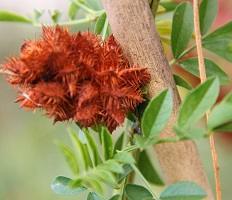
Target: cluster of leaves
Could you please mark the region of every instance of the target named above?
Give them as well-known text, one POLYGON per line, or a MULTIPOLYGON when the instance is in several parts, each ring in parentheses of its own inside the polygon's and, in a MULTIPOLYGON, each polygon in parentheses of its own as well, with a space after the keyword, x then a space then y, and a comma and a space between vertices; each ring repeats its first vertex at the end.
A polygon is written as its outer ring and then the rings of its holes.
POLYGON ((146 178, 151 183, 158 185, 163 185, 162 179, 160 178, 146 152, 147 151, 142 151, 139 156, 137 163, 133 156, 129 151, 128 146, 126 148, 125 134, 124 132, 114 141, 112 136, 105 127, 100 127, 100 131, 93 136, 90 132, 94 133, 92 129, 79 129, 76 133, 73 129, 69 129, 70 138, 73 144, 74 150, 62 143, 57 143, 63 153, 68 165, 74 174, 74 178, 70 178, 62 176, 56 177, 51 186, 54 192, 60 195, 79 195, 85 192, 88 192, 87 200, 105 200, 107 197, 103 197, 106 188, 112 188, 115 192, 113 196, 107 198, 111 200, 121 200, 126 198, 129 200, 139 200, 143 199, 150 200, 156 199, 165 200, 177 199, 182 198, 199 200, 205 197, 206 193, 199 186, 194 183, 188 182, 178 182, 167 187, 159 196, 153 193, 151 189, 148 189, 140 185, 133 184, 128 181, 129 177, 135 173, 147 184, 146 178))
MULTIPOLYGON (((199 77, 198 64, 197 57, 191 57, 190 59, 188 53, 195 49, 196 45, 194 44, 188 48, 188 45, 191 41, 193 34, 193 12, 192 5, 188 2, 183 2, 176 7, 173 17, 172 26, 171 36, 170 38, 171 42, 171 46, 174 58, 169 64, 178 64, 182 68, 194 76, 199 77)), ((232 44, 232 26, 231 22, 226 24, 214 31, 210 33, 208 33, 213 22, 217 14, 218 4, 217 0, 202 0, 200 7, 200 25, 202 36, 202 42, 204 48, 229 61, 232 62, 232 52, 230 47, 232 44)), ((205 58, 206 74, 208 78, 213 77, 218 77, 221 85, 229 84, 230 79, 226 73, 212 60, 208 58, 205 58)), ((182 77, 178 76, 176 78, 177 84, 188 89, 191 89, 191 85, 185 81, 182 77)))

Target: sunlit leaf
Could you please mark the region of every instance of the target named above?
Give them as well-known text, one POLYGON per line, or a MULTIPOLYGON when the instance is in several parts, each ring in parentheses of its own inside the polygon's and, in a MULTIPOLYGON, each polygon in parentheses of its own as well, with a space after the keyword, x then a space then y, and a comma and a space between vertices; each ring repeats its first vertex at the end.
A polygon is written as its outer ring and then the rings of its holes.
POLYGON ((78 166, 75 153, 72 150, 72 149, 65 145, 61 143, 58 143, 58 144, 66 159, 66 160, 74 174, 78 174, 79 172, 79 166, 78 166))

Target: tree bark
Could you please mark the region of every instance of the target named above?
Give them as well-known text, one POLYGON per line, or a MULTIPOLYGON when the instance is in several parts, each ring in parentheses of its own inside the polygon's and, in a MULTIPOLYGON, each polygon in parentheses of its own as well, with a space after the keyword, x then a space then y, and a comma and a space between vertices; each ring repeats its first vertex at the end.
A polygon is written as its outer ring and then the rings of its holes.
MULTIPOLYGON (((151 81, 149 85, 149 96, 151 97, 163 90, 167 88, 171 88, 173 92, 173 99, 174 107, 172 115, 167 126, 161 135, 161 137, 173 136, 173 126, 176 121, 178 109, 180 103, 180 99, 169 64, 164 54, 160 39, 155 27, 155 23, 147 0, 102 0, 104 8, 105 8, 113 34, 122 47, 125 54, 129 59, 131 63, 137 64, 143 67, 147 67, 151 75, 151 81)), ((155 150, 167 183, 172 183, 178 181, 192 181, 197 183, 203 187, 208 194, 208 199, 213 200, 214 198, 205 173, 196 145, 193 141, 183 141, 185 142, 169 143, 156 145, 155 150)))

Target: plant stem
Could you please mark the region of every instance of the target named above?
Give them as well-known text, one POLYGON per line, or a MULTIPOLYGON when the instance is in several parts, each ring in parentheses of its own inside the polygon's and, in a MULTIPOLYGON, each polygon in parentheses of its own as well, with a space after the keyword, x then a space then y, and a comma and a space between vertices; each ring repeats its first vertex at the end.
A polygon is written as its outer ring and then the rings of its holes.
POLYGON ((87 12, 91 14, 95 14, 96 12, 96 11, 88 7, 79 1, 77 0, 75 0, 71 1, 81 8, 87 12))
MULTIPOLYGON (((207 79, 205 66, 203 53, 202 44, 202 39, 200 30, 199 17, 199 0, 193 0, 194 18, 194 22, 195 36, 197 51, 198 56, 199 70, 201 82, 203 82, 207 79)), ((217 200, 221 200, 221 191, 220 178, 219 169, 218 156, 216 150, 215 143, 213 135, 210 135, 209 139, 210 141, 210 147, 212 156, 214 172, 216 188, 216 196, 217 200)), ((208 120, 208 117, 209 113, 206 113, 206 120, 208 120)))
POLYGON ((197 45, 194 45, 190 47, 184 51, 183 51, 181 55, 176 59, 175 58, 170 61, 169 64, 170 66, 175 64, 184 56, 190 52, 197 47, 195 46, 197 45))
POLYGON ((156 200, 160 200, 159 199, 158 195, 157 195, 153 192, 151 187, 147 180, 145 178, 137 167, 133 164, 134 165, 131 165, 137 175, 139 175, 139 176, 146 186, 149 191, 153 196, 153 198, 154 196, 156 200))
MULTIPOLYGON (((96 17, 87 17, 82 19, 69 21, 65 22, 61 22, 57 24, 63 26, 79 25, 88 23, 93 21, 96 20, 96 17)), ((36 26, 34 27, 49 26, 51 25, 49 24, 42 24, 36 23, 32 25, 36 26)))
POLYGON ((122 151, 130 152, 135 150, 139 148, 137 145, 130 145, 132 146, 125 147, 122 151))

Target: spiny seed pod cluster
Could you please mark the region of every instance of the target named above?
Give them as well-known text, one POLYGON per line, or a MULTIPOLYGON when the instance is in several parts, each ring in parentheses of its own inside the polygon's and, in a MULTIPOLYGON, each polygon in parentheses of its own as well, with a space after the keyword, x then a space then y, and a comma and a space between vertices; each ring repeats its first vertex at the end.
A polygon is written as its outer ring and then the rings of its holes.
POLYGON ((83 126, 88 127, 97 124, 101 124, 105 125, 112 131, 123 122, 128 112, 133 110, 137 105, 143 101, 141 87, 149 82, 150 76, 146 68, 142 68, 134 65, 130 65, 128 61, 123 54, 121 48, 111 35, 104 43, 99 37, 89 32, 77 33, 71 34, 67 29, 57 26, 55 28, 47 27, 43 27, 41 38, 35 41, 27 41, 22 45, 19 57, 10 58, 3 66, 1 71, 7 74, 7 81, 18 88, 19 95, 16 101, 20 103, 21 107, 32 109, 43 108, 48 116, 53 118, 55 122, 58 121, 73 120, 83 126))

